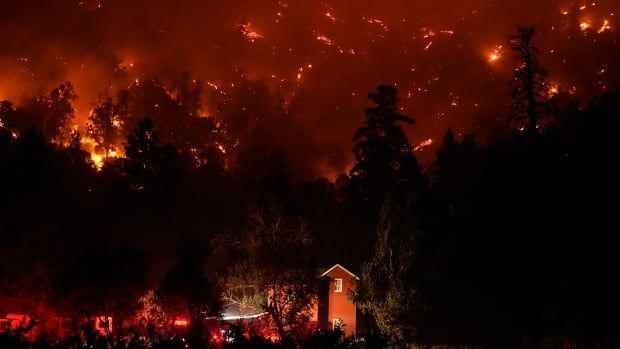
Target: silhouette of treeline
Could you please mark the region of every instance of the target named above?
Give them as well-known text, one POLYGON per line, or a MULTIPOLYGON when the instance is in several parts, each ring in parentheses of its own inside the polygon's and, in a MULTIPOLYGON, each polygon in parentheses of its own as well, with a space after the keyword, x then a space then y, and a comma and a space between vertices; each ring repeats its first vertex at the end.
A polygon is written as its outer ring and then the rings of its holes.
MULTIPOLYGON (((3 240, 0 249, 0 292, 61 301, 67 297, 67 278, 99 280, 103 267, 85 263, 104 251, 125 246, 139 246, 151 261, 133 260, 132 265, 152 271, 146 282, 153 284, 172 264, 171 247, 190 237, 206 242, 220 232, 239 237, 244 225, 246 203, 268 196, 282 202, 286 213, 301 215, 314 235, 313 256, 317 265, 340 263, 361 268, 360 289, 352 296, 364 310, 376 316, 378 326, 395 342, 415 341, 448 344, 557 346, 560 340, 604 347, 618 342, 619 327, 618 236, 619 158, 620 90, 610 91, 583 105, 566 94, 545 97, 540 90, 545 76, 537 61, 529 62, 538 76, 517 71, 514 91, 515 113, 509 117, 514 132, 481 145, 472 134, 459 137, 448 130, 434 162, 424 168, 417 161, 400 123, 412 124, 415 120, 399 113, 397 90, 383 85, 368 96, 377 105, 366 112, 367 120, 354 136, 356 163, 350 174, 342 174, 334 183, 326 179, 297 183, 291 179, 289 158, 277 148, 249 149, 235 160, 248 165, 227 169, 222 161, 197 161, 190 138, 174 138, 157 110, 149 117, 139 116, 124 136, 124 158, 110 158, 100 172, 94 169, 76 131, 67 133, 67 139, 60 142, 45 129, 59 127, 55 115, 64 113, 73 93, 68 83, 45 98, 47 121, 33 128, 27 123, 14 130, 12 120, 25 111, 3 102, 0 117, 0 226, 3 240)), ((266 93, 266 101, 255 106, 269 120, 278 124, 281 111, 266 93)), ((524 28, 514 45, 516 51, 533 34, 524 28)), ((227 267, 214 261, 211 271, 227 267)), ((280 123, 275 129, 282 133, 287 129, 280 123)))

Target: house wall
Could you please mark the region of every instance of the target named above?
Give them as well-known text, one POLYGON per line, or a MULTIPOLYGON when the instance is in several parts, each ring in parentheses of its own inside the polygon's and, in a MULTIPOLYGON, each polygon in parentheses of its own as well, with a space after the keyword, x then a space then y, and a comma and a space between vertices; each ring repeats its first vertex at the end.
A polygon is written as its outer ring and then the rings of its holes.
POLYGON ((335 319, 341 319, 344 325, 343 329, 346 336, 355 335, 357 332, 357 323, 356 308, 354 304, 348 299, 349 293, 353 291, 355 287, 355 278, 351 276, 352 275, 338 267, 336 267, 326 275, 329 281, 327 315, 328 325, 330 329, 333 328, 335 319), (342 279, 342 292, 335 292, 335 279, 342 279))

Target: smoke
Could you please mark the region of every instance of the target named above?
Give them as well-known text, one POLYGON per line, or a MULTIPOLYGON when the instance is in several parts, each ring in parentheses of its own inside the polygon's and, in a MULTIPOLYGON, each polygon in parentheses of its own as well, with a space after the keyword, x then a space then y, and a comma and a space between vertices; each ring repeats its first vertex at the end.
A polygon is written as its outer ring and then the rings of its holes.
MULTIPOLYGON (((214 93, 236 95, 234 82, 242 71, 247 80, 265 88, 261 96, 275 116, 258 109, 256 101, 232 100, 227 113, 221 112, 214 98, 205 98, 205 112, 221 118, 238 129, 242 148, 283 149, 291 161, 296 177, 306 179, 325 174, 333 177, 351 165, 351 134, 363 120, 367 93, 381 83, 396 84, 401 92, 403 112, 416 118, 417 124, 408 130, 412 142, 417 144, 430 138, 439 140, 448 126, 462 134, 472 132, 485 137, 504 124, 509 103, 508 86, 514 65, 507 37, 519 25, 537 25, 543 63, 551 73, 552 82, 584 99, 614 86, 619 74, 613 63, 620 56, 617 48, 614 15, 620 8, 614 0, 597 1, 596 5, 563 1, 519 1, 481 0, 417 1, 395 0, 378 2, 369 0, 290 1, 112 0, 11 0, 0 4, 0 98, 17 101, 26 96, 41 93, 66 80, 72 81, 80 98, 76 103, 79 126, 83 125, 93 104, 104 95, 114 95, 133 81, 156 76, 169 86, 186 71, 207 83, 206 97, 214 93), (499 44, 504 48, 503 57, 490 65, 486 55, 499 44), (583 32, 578 25, 585 20, 592 28, 583 32), (610 30, 599 32, 605 20, 609 21, 610 30)), ((418 155, 427 160, 432 157, 432 151, 427 149, 418 155)))

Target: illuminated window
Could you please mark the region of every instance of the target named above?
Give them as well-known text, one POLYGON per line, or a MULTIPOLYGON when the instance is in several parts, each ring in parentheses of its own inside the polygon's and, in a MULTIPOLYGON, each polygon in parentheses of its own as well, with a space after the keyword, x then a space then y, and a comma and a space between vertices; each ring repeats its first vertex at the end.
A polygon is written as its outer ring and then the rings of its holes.
POLYGON ((333 320, 333 330, 342 330, 343 328, 343 320, 338 318, 337 318, 333 320))
POLYGON ((335 286, 334 291, 337 292, 342 292, 342 282, 343 280, 339 278, 338 278, 336 279, 335 280, 335 286))

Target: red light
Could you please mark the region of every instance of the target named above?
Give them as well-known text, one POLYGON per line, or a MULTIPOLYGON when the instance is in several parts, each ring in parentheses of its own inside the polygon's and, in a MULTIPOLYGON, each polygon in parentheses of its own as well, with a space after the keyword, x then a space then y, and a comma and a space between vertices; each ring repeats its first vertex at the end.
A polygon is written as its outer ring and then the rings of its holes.
POLYGON ((174 326, 179 327, 187 327, 188 325, 188 321, 183 319, 176 319, 174 322, 174 326))

